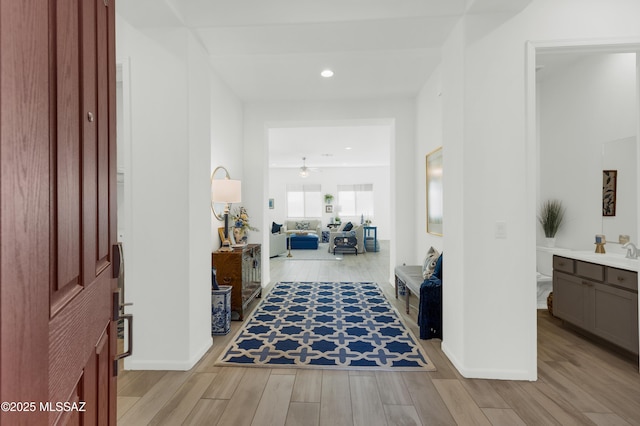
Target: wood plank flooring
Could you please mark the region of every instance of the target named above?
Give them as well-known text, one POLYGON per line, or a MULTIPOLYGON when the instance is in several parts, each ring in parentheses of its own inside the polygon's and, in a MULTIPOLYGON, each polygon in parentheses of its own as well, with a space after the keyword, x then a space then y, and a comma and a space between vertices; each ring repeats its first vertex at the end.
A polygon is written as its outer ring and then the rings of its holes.
MULTIPOLYGON (((233 322, 230 335, 215 337, 213 347, 191 371, 124 371, 118 379, 118 424, 141 426, 146 424, 232 426, 253 425, 286 426, 393 425, 640 425, 640 378, 637 361, 588 340, 562 325, 560 321, 541 310, 538 314, 538 382, 464 379, 441 352, 439 340, 420 341, 438 370, 434 372, 382 372, 216 367, 214 362, 240 326, 241 322, 233 322)), ((342 261, 310 261, 279 258, 270 260, 272 282, 283 280, 377 281, 417 336, 415 299, 410 316, 405 314, 389 282, 388 242, 383 240, 381 252, 356 255, 345 254, 342 261)))

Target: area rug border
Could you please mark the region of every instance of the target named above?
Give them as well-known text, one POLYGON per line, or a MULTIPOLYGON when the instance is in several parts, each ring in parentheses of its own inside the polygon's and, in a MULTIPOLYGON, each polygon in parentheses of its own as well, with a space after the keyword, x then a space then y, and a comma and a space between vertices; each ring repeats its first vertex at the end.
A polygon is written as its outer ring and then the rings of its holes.
POLYGON ((218 357, 213 365, 218 366, 257 368, 292 369, 338 370, 351 371, 379 371, 402 372, 433 372, 438 370, 427 354, 419 339, 407 324, 397 308, 388 300, 384 292, 378 283, 373 281, 278 281, 270 287, 266 295, 263 288, 263 295, 259 303, 253 310, 244 320, 240 328, 235 332, 218 357), (410 367, 404 366, 393 367, 383 366, 353 366, 331 365, 309 365, 254 363, 244 363, 224 361, 222 360, 233 345, 238 337, 250 324, 252 318, 267 301, 269 295, 274 288, 280 283, 287 284, 310 284, 314 283, 339 284, 374 284, 384 298, 386 303, 396 316, 406 330, 408 334, 413 340, 418 351, 427 365, 423 366, 414 366, 410 367))

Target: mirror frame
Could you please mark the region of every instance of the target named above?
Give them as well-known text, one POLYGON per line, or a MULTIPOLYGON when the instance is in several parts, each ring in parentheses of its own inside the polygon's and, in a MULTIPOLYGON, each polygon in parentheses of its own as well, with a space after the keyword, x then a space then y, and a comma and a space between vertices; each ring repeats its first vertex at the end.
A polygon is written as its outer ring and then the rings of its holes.
MULTIPOLYGON (((214 203, 212 200, 210 203, 212 212, 218 221, 224 221, 224 213, 225 203, 214 203)), ((217 166, 211 174, 210 185, 211 187, 218 171, 224 171, 225 175, 218 179, 230 179, 230 175, 226 168, 222 166, 217 166)))

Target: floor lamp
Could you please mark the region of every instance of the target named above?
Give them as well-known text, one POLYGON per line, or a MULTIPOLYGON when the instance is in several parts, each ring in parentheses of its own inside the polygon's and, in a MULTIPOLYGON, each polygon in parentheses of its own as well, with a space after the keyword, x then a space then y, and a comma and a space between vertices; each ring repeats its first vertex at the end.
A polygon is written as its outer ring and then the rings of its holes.
POLYGON ((233 250, 230 243, 229 236, 228 218, 230 210, 230 204, 241 202, 241 181, 224 178, 225 179, 213 180, 211 184, 211 196, 212 202, 225 204, 224 213, 224 219, 225 223, 224 228, 224 240, 220 249, 220 251, 229 251, 233 250))

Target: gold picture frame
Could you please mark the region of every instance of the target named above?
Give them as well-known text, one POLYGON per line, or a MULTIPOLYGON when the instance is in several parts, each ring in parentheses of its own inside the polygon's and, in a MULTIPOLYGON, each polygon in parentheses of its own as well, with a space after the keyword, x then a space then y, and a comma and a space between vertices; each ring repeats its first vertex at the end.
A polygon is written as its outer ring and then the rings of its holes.
POLYGON ((427 233, 440 236, 443 236, 443 163, 442 146, 431 152, 426 155, 426 227, 427 233))
MULTIPOLYGON (((218 227, 218 232, 220 239, 220 243, 222 247, 222 245, 224 241, 224 227, 218 227)), ((231 245, 235 244, 234 237, 232 232, 229 232, 228 237, 229 240, 231 245)))

